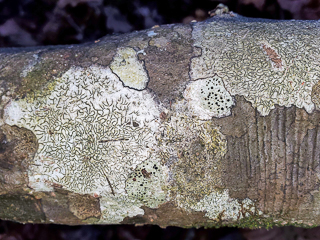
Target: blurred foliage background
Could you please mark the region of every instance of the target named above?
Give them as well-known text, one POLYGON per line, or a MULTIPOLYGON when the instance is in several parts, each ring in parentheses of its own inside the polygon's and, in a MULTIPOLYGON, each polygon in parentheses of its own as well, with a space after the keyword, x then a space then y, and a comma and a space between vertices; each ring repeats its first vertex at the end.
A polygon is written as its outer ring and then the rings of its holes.
POLYGON ((245 16, 278 19, 318 19, 320 15, 320 0, 314 0, 203 0, 115 0, 111 1, 103 0, 0 0, 0 47, 70 44, 81 43, 95 40, 107 34, 128 32, 136 30, 146 29, 156 25, 175 23, 187 23, 193 20, 202 21, 208 17, 208 11, 214 9, 218 3, 223 3, 228 6, 230 10, 245 16))

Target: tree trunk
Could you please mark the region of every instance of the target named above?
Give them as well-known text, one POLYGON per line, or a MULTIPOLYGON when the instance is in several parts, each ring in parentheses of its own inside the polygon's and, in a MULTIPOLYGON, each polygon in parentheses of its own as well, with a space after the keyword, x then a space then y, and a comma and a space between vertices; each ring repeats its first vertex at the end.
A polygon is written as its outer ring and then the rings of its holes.
POLYGON ((22 222, 72 224, 117 224, 122 223, 172 225, 185 227, 216 226, 265 227, 290 224, 306 226, 320 225, 319 159, 320 155, 320 81, 320 25, 318 21, 276 21, 244 18, 232 13, 227 13, 204 22, 187 25, 169 25, 123 35, 108 36, 93 43, 76 46, 65 46, 0 50, 1 111, 0 134, 0 218, 22 222))

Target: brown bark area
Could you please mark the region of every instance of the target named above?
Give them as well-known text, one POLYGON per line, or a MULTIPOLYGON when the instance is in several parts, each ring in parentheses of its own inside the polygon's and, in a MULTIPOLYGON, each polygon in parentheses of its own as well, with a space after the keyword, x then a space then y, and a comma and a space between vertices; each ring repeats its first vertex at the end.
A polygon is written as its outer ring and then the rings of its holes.
POLYGON ((204 226, 203 222, 204 223, 208 221, 208 217, 207 219, 202 212, 190 212, 177 207, 175 203, 171 202, 166 203, 161 205, 156 209, 146 207, 142 207, 145 212, 144 216, 138 216, 130 218, 125 218, 122 222, 122 224, 134 224, 139 225, 150 224, 154 224, 164 228, 168 226, 173 226, 196 227, 200 227, 204 226))
POLYGON ((287 218, 308 219, 311 210, 316 211, 318 207, 314 205, 313 192, 318 190, 319 184, 317 177, 319 170, 319 134, 318 136, 320 115, 318 111, 309 114, 303 109, 299 109, 294 106, 290 107, 284 107, 276 106, 268 116, 262 116, 242 97, 237 97, 237 104, 232 110, 232 115, 225 118, 212 120, 221 127, 221 132, 227 136, 228 151, 223 161, 223 185, 228 188, 232 197, 242 199, 246 197, 257 200, 260 210, 273 216, 280 216, 287 218))
POLYGON ((16 126, 3 125, 0 129, 0 194, 6 193, 8 191, 18 191, 22 188, 25 188, 27 185, 27 171, 30 160, 33 158, 37 150, 38 146, 37 140, 35 136, 31 131, 26 129, 20 128, 16 126))
POLYGON ((146 51, 146 55, 140 55, 140 59, 144 61, 150 80, 148 84, 148 88, 152 89, 156 94, 161 102, 165 104, 166 107, 170 107, 170 104, 177 99, 177 96, 181 98, 182 94, 189 79, 189 71, 190 59, 194 56, 191 35, 191 27, 179 26, 161 32, 161 36, 158 39, 149 41, 149 46, 146 51), (167 59, 167 61, 163 61, 163 59, 167 59))

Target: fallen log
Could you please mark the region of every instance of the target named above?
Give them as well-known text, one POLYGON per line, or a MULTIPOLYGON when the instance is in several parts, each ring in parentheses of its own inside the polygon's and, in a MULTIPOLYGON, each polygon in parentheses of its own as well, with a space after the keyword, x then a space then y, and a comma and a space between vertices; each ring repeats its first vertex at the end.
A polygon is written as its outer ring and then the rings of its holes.
POLYGON ((320 209, 319 178, 320 137, 318 133, 320 118, 320 93, 319 70, 320 42, 319 21, 279 21, 247 18, 227 12, 200 23, 167 25, 128 34, 107 36, 94 42, 80 45, 27 48, 6 48, 0 50, 0 92, 1 96, 0 149, 0 218, 19 222, 72 224, 156 224, 161 226, 204 227, 234 226, 255 228, 277 225, 316 226, 320 224, 319 213, 320 209))

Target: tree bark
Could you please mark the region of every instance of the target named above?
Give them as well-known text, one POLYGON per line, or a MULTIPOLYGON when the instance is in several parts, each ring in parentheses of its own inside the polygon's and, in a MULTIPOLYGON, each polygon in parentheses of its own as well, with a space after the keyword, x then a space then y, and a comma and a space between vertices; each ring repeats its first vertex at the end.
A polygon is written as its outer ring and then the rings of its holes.
POLYGON ((0 92, 1 96, 0 149, 0 218, 22 222, 72 224, 157 224, 161 226, 206 227, 216 226, 265 227, 290 224, 305 226, 319 226, 320 198, 319 188, 320 128, 320 77, 320 25, 318 21, 279 21, 245 18, 232 13, 226 13, 203 22, 186 25, 168 25, 124 35, 107 36, 92 43, 75 46, 0 49, 0 92))

